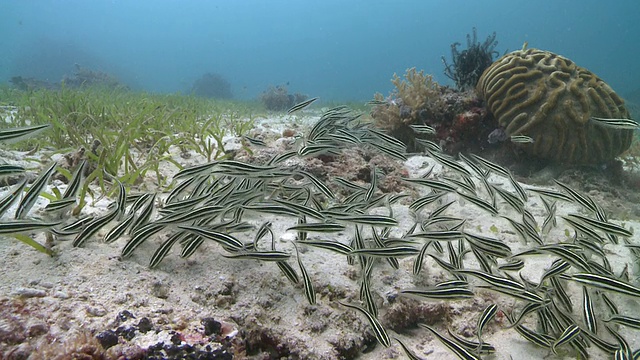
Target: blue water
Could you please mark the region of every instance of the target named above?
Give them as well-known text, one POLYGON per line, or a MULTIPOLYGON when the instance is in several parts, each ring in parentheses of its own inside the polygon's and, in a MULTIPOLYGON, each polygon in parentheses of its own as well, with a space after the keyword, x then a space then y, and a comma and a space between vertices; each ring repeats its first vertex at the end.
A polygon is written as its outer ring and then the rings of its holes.
POLYGON ((504 1, 348 0, 289 1, 283 0, 229 0, 223 1, 183 0, 0 0, 0 82, 6 83, 12 76, 32 77, 57 82, 66 74, 71 74, 75 63, 114 74, 133 88, 157 92, 185 92, 196 79, 206 72, 220 73, 230 81, 236 98, 253 99, 270 85, 289 83, 289 90, 336 101, 367 100, 376 92, 388 93, 392 87, 389 80, 394 72, 401 74, 409 67, 416 67, 434 75, 438 82, 451 84, 443 73, 442 56, 450 57, 450 43, 458 41, 466 46, 466 35, 476 26, 480 41, 496 30, 499 52, 520 49, 525 41, 532 47, 553 51, 568 57, 597 74, 622 95, 640 88, 639 46, 640 32, 640 0, 597 1, 593 0, 504 1))

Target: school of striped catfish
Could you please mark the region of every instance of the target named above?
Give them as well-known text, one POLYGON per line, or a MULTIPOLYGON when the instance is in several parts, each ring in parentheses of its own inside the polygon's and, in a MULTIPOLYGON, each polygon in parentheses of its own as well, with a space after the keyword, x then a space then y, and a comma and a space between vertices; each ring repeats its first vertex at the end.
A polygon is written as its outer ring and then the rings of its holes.
MULTIPOLYGON (((274 263, 292 284, 301 284, 308 304, 315 305, 317 290, 298 249, 304 245, 340 254, 359 271, 359 304, 338 302, 364 316, 380 345, 389 347, 393 338, 411 360, 421 358, 397 336, 391 336, 378 319, 379 308, 373 298, 372 272, 381 267, 401 268, 399 261, 412 261, 413 276, 420 276, 424 263, 432 260, 450 276, 430 287, 400 289, 398 295, 425 301, 452 301, 475 298, 479 291, 491 291, 513 299, 514 309, 500 309, 496 303, 486 307, 478 319, 475 339, 464 338, 448 329, 446 334, 426 324, 420 324, 460 359, 479 359, 497 350, 483 339, 483 329, 500 313, 505 313, 511 328, 531 343, 556 354, 563 352, 589 359, 590 347, 596 347, 614 359, 638 359, 640 355, 619 332, 620 326, 640 331, 640 316, 619 311, 617 302, 624 298, 640 299, 640 288, 632 283, 628 271, 614 273, 605 247, 610 244, 624 244, 638 259, 640 244, 632 243, 633 231, 611 221, 602 207, 589 196, 557 181, 557 190, 523 187, 505 167, 473 154, 459 154, 459 161, 442 152, 438 144, 422 139, 426 154, 445 169, 446 176, 429 171, 420 177, 404 177, 403 183, 420 191, 417 199, 405 194, 381 194, 377 185, 383 175, 379 169, 371 168, 371 181, 367 186, 339 177, 330 180, 346 195, 337 196, 329 185, 310 172, 286 165, 288 159, 340 154, 343 148, 360 147, 403 161, 408 157, 403 143, 363 121, 346 106, 329 109, 297 143, 296 149, 273 156, 266 164, 255 164, 226 159, 183 169, 176 174, 177 184, 168 194, 128 193, 124 185, 114 180, 117 196, 105 214, 75 218, 68 213, 76 204, 86 162, 80 163, 61 198, 48 204, 40 214, 30 212, 56 170, 56 163, 48 165, 28 187, 26 177, 0 198, 0 235, 46 233, 58 241, 70 240, 75 248, 89 241, 124 242, 120 257, 127 259, 142 244, 163 234, 167 236, 149 259, 149 268, 157 267, 177 244, 182 258, 191 257, 206 240, 218 244, 223 257, 274 263), (448 211, 453 197, 497 218, 504 218, 529 249, 516 253, 501 239, 480 234, 464 226, 468 220, 448 211), (275 216, 292 221, 288 230, 297 233, 293 253, 278 249, 271 222, 256 224, 257 215, 275 216), (520 275, 529 257, 543 255, 555 259, 537 283, 520 275), (401 236, 395 235, 400 225, 394 216, 393 205, 406 200, 414 221, 401 236), (527 207, 527 200, 537 195, 545 206, 546 218, 539 224, 527 207), (546 236, 561 220, 575 231, 570 241, 546 236), (580 208, 580 213, 556 214, 557 202, 572 202, 580 208), (349 244, 335 240, 337 234, 352 233, 349 244), (581 288, 581 298, 569 295, 568 285, 581 288), (109 229, 101 239, 95 236, 103 229, 109 229), (491 181, 490 176, 499 176, 504 182, 491 181), (15 214, 6 213, 17 202, 15 214), (165 200, 157 207, 160 195, 165 200)), ((0 141, 14 141, 47 129, 45 125, 0 131, 0 141)), ((0 177, 25 173, 21 166, 0 165, 0 177)), ((413 130, 425 135, 434 130, 424 126, 413 130)), ((291 111, 298 111, 316 99, 312 99, 291 111)))

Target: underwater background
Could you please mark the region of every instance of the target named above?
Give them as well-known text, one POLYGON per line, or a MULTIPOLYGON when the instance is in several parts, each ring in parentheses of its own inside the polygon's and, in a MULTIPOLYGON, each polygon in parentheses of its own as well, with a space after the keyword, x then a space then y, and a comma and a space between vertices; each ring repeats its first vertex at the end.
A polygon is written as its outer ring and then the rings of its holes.
POLYGON ((499 42, 496 49, 500 54, 519 49, 527 42, 530 47, 545 49, 565 56, 596 73, 624 97, 639 97, 640 70, 638 65, 640 30, 640 2, 632 0, 604 1, 396 1, 288 1, 284 0, 202 1, 109 1, 53 0, 29 1, 1 0, 0 8, 0 83, 7 83, 14 75, 56 82, 73 70, 74 64, 112 74, 133 89, 164 93, 187 92, 195 80, 204 73, 219 73, 230 82, 233 96, 238 99, 255 99, 268 85, 287 84, 291 90, 320 97, 324 101, 366 101, 376 92, 386 93, 393 87, 389 80, 393 73, 402 74, 406 69, 414 66, 434 75, 435 80, 443 84, 452 84, 443 74, 442 56, 450 59, 450 44, 459 40, 464 48, 465 37, 475 26, 480 42, 495 31, 499 42))
POLYGON ((438 359, 640 359, 640 239, 640 94, 637 46, 639 1, 217 1, 132 1, 0 0, 0 259, 0 359, 187 359, 266 359, 372 360, 428 357, 438 359))

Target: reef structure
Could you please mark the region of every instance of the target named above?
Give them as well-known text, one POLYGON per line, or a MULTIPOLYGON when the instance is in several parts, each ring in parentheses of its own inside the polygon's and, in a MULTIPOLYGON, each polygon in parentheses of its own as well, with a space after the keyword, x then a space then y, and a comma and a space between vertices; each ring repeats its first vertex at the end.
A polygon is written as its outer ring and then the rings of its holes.
POLYGON ((604 126, 592 118, 621 119, 629 119, 630 115, 622 100, 609 85, 587 69, 578 66, 568 58, 546 51, 535 49, 524 49, 504 55, 484 71, 478 82, 476 89, 479 96, 485 100, 487 109, 493 114, 508 136, 524 135, 532 138, 532 142, 515 144, 528 154, 538 158, 566 164, 597 164, 609 162, 630 147, 634 130, 604 126))
POLYGON ((371 112, 376 127, 382 129, 387 133, 403 142, 409 152, 417 152, 425 150, 425 144, 422 140, 431 139, 446 152, 450 154, 455 154, 462 151, 477 150, 481 143, 485 143, 490 132, 495 128, 494 124, 485 122, 487 112, 482 106, 482 100, 478 98, 473 91, 459 91, 446 86, 442 86, 433 80, 432 76, 414 68, 409 68, 403 79, 395 74, 392 80, 395 89, 389 96, 385 97, 379 93, 375 94, 370 104, 374 105, 371 112), (417 132, 411 127, 424 125, 433 128, 433 133, 428 134, 417 132))

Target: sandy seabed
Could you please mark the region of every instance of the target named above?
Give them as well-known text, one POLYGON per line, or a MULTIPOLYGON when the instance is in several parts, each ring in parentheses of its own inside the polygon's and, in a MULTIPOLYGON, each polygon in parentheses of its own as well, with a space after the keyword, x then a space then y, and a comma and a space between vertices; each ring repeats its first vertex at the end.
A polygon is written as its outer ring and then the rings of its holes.
MULTIPOLYGON (((302 286, 290 283, 274 263, 224 258, 218 244, 206 242, 188 259, 180 258, 177 246, 155 270, 147 267, 152 254, 168 234, 161 233, 146 241, 127 260, 119 257, 126 238, 107 245, 101 241, 111 224, 87 241, 83 247, 73 248, 70 241, 58 241, 55 246, 57 256, 49 257, 9 237, 0 237, 0 256, 3 261, 0 277, 0 354, 4 359, 45 358, 79 344, 90 343, 93 336, 111 330, 116 332, 118 344, 109 350, 126 358, 141 357, 145 349, 156 344, 195 345, 200 349, 218 350, 220 360, 229 353, 236 358, 268 359, 275 358, 306 359, 402 359, 406 356, 396 341, 387 349, 377 343, 363 314, 341 306, 338 302, 358 303, 359 279, 357 267, 348 264, 344 256, 311 247, 300 247, 301 256, 317 293, 317 305, 309 305, 302 286)), ((558 355, 529 343, 513 330, 502 313, 522 306, 512 298, 486 290, 477 290, 475 299, 456 301, 420 301, 397 296, 400 289, 430 286, 451 277, 427 256, 419 276, 412 275, 413 261, 411 257, 400 259, 398 271, 379 260, 371 277, 371 287, 380 311, 379 319, 391 336, 399 338, 421 357, 427 359, 457 359, 455 355, 426 330, 415 326, 419 322, 427 323, 445 335, 447 329, 472 340, 478 317, 486 306, 496 303, 500 311, 484 330, 483 340, 497 348, 492 359, 552 359, 575 358, 574 353, 561 348, 558 355)), ((466 219, 465 230, 497 238, 510 246, 514 254, 532 247, 525 245, 505 219, 492 215, 450 193, 442 201, 453 201, 446 214, 466 219)), ((301 131, 318 116, 298 117, 294 124, 286 117, 260 120, 253 134, 266 138, 271 148, 283 148, 289 141, 280 137, 285 128, 301 131)), ((267 220, 272 222, 278 250, 295 253, 292 243, 297 234, 287 230, 296 220, 276 216, 254 215, 244 217, 258 227, 267 220)), ((614 272, 619 273, 628 265, 632 283, 637 284, 637 262, 624 245, 606 245, 606 251, 614 272)), ((426 156, 414 156, 398 166, 410 176, 419 177, 433 167, 432 176, 437 177, 450 172, 426 156)), ((547 255, 526 256, 522 276, 536 283, 555 258, 547 255)), ((407 205, 411 201, 393 205, 393 214, 401 225, 390 234, 398 238, 414 224, 407 205)), ((640 308, 636 299, 613 294, 622 314, 636 316, 640 308)), ((572 298, 576 319, 581 316, 582 288, 576 284, 567 282, 567 290, 572 298)), ((539 196, 530 196, 526 206, 541 225, 546 214, 539 196)), ((112 199, 90 200, 82 214, 103 214, 112 199)), ((558 226, 552 229, 547 238, 565 240, 570 227, 558 217, 558 226)), ((204 163, 205 159, 194 153, 185 159, 176 149, 175 159, 186 166, 204 163)), ((640 347, 639 333, 620 327, 620 331, 633 349, 640 347)), ((557 202, 557 215, 582 212, 575 203, 557 202)), ((352 238, 353 229, 348 227, 346 232, 329 235, 334 239, 347 244, 352 238)), ((503 203, 499 203, 500 215, 517 218, 518 214, 503 203)), ((22 163, 23 153, 4 152, 8 162, 22 163)), ((36 216, 48 201, 41 197, 31 213, 36 216)), ((51 157, 44 150, 30 158, 41 158, 44 167, 51 157)), ((464 266, 479 268, 475 258, 467 255, 464 266)), ((589 349, 595 359, 608 357, 593 346, 589 349)), ((167 167, 163 173, 169 179, 178 171, 175 167, 167 167)), ((624 227, 640 229, 638 221, 624 221, 624 227)), ((506 179, 492 176, 490 181, 508 186, 506 179)), ((523 324, 535 327, 533 316, 523 324)), ((14 206, 0 221, 8 221, 14 206)), ((38 234, 35 239, 44 243, 44 234, 38 234)), ((374 213, 386 214, 386 208, 379 208, 374 213)), ((293 256, 289 263, 298 270, 293 256)), ((227 139, 230 147, 238 139, 227 139)), ((636 234, 630 242, 638 243, 636 234)), ((327 236, 310 235, 310 239, 327 236)), ((33 161, 25 164, 33 169, 33 161)))

